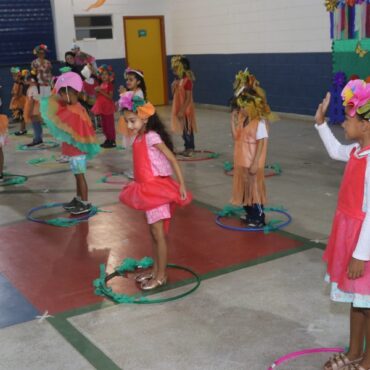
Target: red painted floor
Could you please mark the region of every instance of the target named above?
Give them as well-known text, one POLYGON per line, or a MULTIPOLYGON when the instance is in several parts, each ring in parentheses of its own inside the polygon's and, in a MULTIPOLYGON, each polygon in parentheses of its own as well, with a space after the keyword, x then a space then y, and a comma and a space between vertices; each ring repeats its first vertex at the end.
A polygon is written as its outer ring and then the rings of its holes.
MULTIPOLYGON (((131 210, 121 205, 103 207, 113 213, 100 213, 88 222, 72 228, 61 228, 38 224, 27 221, 0 228, 0 272, 41 312, 47 310, 52 314, 98 302, 102 299, 93 294, 92 281, 99 276, 99 267, 101 263, 107 264, 109 273, 126 257, 140 258, 151 255, 151 246, 148 229, 143 213, 131 210)), ((301 243, 276 234, 232 232, 219 228, 214 222, 214 214, 205 208, 192 205, 183 209, 178 209, 172 223, 169 239, 170 245, 169 262, 189 267, 201 274, 298 247, 301 243)), ((130 281, 120 279, 114 283, 124 286, 128 294, 136 291, 134 284, 130 281)), ((172 271, 170 275, 171 281, 184 278, 185 274, 176 274, 172 271)))

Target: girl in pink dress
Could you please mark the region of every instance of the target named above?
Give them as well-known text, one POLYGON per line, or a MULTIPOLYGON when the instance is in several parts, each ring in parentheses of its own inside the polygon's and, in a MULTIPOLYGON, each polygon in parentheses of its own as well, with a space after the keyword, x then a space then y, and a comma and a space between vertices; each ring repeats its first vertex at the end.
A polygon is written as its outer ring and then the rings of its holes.
POLYGON ((361 80, 353 80, 346 85, 342 93, 346 114, 346 119, 343 125, 347 139, 356 142, 350 145, 342 145, 335 138, 325 120, 325 114, 330 102, 330 92, 319 106, 315 117, 317 130, 329 154, 333 158, 347 163, 338 198, 338 203, 328 244, 323 258, 327 263, 327 281, 331 283, 331 300, 338 302, 346 302, 351 303, 350 323, 350 345, 347 353, 338 353, 324 365, 324 370, 370 370, 370 364, 370 198, 370 85, 361 80))
POLYGON ((100 147, 107 148, 112 148, 116 147, 116 136, 114 115, 115 111, 115 104, 113 98, 113 93, 114 89, 113 84, 114 78, 114 74, 111 66, 103 65, 98 69, 98 76, 101 82, 101 84, 97 87, 95 89, 97 93, 96 101, 94 105, 91 110, 95 115, 100 115, 103 132, 106 138, 105 142, 100 147))
POLYGON ((168 248, 165 235, 168 230, 170 220, 176 204, 182 206, 191 203, 191 194, 186 191, 184 179, 180 168, 173 151, 173 143, 163 124, 155 112, 154 106, 137 96, 132 92, 126 92, 120 97, 119 106, 130 129, 135 130, 136 136, 133 147, 134 176, 135 180, 123 189, 120 195, 120 201, 132 208, 145 211, 153 242, 154 265, 152 272, 139 275, 136 278, 143 290, 151 290, 166 284, 167 279, 166 272, 168 248), (175 172, 178 182, 172 178, 172 170, 175 172))

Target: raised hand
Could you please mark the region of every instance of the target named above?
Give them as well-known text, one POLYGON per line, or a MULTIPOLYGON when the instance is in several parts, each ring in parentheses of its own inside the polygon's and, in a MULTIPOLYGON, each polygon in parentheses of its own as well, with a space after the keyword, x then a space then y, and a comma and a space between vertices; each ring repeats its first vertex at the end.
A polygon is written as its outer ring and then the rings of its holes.
POLYGON ((325 97, 321 103, 319 105, 316 112, 315 117, 316 123, 319 125, 323 124, 325 121, 326 113, 328 109, 330 103, 331 95, 328 91, 325 97))

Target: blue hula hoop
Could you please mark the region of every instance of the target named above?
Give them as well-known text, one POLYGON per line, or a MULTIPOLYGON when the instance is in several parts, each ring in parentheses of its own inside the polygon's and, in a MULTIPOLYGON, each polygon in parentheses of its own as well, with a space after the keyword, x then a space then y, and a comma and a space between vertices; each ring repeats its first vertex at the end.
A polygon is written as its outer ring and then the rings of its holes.
MULTIPOLYGON (((225 229, 234 231, 251 232, 264 232, 266 228, 253 228, 241 227, 225 225, 221 220, 222 220, 223 216, 218 215, 215 221, 217 225, 225 229)), ((287 221, 284 222, 278 225, 271 227, 271 231, 279 230, 286 227, 287 226, 292 222, 292 218, 290 214, 285 211, 271 208, 270 211, 282 214, 287 217, 287 221)))
MULTIPOLYGON (((30 221, 42 224, 53 225, 48 222, 48 220, 39 219, 32 216, 35 212, 45 209, 60 207, 62 207, 64 203, 50 203, 41 206, 35 207, 29 210, 27 214, 27 219, 30 221)), ((96 215, 96 209, 93 207, 89 212, 79 217, 67 218, 63 217, 57 218, 60 220, 68 222, 69 221, 73 220, 77 222, 82 222, 87 220, 91 217, 95 215, 96 215)))

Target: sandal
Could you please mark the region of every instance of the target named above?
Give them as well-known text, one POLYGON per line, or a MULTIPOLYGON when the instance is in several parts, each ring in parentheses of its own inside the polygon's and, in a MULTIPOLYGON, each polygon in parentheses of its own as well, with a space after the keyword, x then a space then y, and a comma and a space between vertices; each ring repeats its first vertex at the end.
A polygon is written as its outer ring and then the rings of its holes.
POLYGON ((151 272, 145 272, 147 273, 142 273, 135 276, 135 281, 138 283, 142 283, 153 278, 153 273, 151 272))
POLYGON ((160 287, 165 285, 167 282, 167 277, 166 277, 162 279, 161 280, 152 278, 151 280, 143 282, 141 285, 141 289, 144 291, 148 291, 153 290, 160 287))
MULTIPOLYGON (((350 369, 349 366, 357 366, 357 364, 363 359, 361 358, 352 361, 343 353, 338 353, 331 357, 328 361, 325 365, 324 364, 323 370, 357 370, 355 367, 350 369)), ((358 369, 361 370, 366 370, 364 369, 358 369)))

